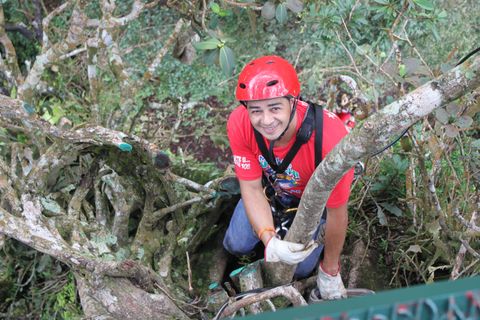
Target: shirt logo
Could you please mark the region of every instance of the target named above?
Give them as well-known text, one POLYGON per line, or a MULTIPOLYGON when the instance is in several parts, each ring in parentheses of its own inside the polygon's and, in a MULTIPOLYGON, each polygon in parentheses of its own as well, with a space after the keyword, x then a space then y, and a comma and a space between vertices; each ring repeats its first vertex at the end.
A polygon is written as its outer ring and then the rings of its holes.
POLYGON ((246 157, 238 156, 234 155, 233 157, 235 166, 237 166, 242 169, 246 170, 250 170, 251 166, 250 159, 249 161, 246 157))
MULTIPOLYGON (((274 180, 273 186, 278 195, 280 195, 283 193, 299 193, 302 191, 293 189, 299 185, 300 176, 298 172, 294 170, 291 163, 289 165, 283 174, 276 174, 263 156, 264 155, 259 155, 258 158, 259 162, 267 177, 276 177, 272 180, 274 180)), ((277 158, 276 159, 277 164, 281 163, 283 159, 277 158)))

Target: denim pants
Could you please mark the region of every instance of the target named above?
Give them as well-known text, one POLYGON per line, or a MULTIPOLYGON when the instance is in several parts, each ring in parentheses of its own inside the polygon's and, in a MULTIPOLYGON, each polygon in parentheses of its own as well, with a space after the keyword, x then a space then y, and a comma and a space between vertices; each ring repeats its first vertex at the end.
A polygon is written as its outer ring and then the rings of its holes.
MULTIPOLYGON (((260 242, 247 217, 242 199, 241 198, 235 209, 223 241, 223 245, 227 251, 234 255, 243 255, 248 254, 253 251, 256 245, 260 242)), ((298 264, 295 272, 294 277, 298 279, 304 278, 310 275, 317 266, 324 246, 321 244, 303 261, 298 264)), ((320 225, 325 223, 326 221, 322 219, 312 238, 316 239, 319 233, 320 225)))

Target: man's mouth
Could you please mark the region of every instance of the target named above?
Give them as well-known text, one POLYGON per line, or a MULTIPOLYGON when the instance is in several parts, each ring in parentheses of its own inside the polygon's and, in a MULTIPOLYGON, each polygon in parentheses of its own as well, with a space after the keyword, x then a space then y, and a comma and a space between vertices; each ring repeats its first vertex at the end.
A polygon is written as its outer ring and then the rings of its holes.
POLYGON ((262 129, 263 129, 265 133, 270 134, 276 133, 275 132, 278 126, 278 124, 276 124, 271 126, 266 127, 262 127, 262 129))

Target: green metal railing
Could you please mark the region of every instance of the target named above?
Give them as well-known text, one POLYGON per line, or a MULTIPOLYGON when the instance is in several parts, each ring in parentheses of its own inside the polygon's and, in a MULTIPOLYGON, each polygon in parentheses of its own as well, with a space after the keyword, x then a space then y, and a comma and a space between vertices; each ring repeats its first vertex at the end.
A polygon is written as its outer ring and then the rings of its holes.
POLYGON ((253 316, 245 317, 241 319, 285 320, 289 319, 304 320, 350 320, 361 320, 365 319, 372 320, 405 320, 409 319, 422 320, 480 320, 480 276, 453 281, 444 281, 426 285, 421 285, 405 288, 386 291, 372 295, 335 301, 323 302, 304 307, 290 308, 275 312, 268 312, 253 316))

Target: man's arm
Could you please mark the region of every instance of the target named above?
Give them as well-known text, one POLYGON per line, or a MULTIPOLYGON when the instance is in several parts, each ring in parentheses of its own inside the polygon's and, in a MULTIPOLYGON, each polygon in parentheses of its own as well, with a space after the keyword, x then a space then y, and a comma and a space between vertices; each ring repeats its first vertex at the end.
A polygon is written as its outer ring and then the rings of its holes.
MULTIPOLYGON (((239 180, 241 193, 247 216, 256 234, 267 228, 274 230, 273 218, 271 212, 270 206, 264 194, 261 179, 261 178, 254 180, 239 180)), ((266 246, 268 242, 275 234, 275 232, 270 230, 263 232, 260 239, 264 244, 266 246)))
POLYGON ((327 219, 326 223, 324 245, 325 245, 323 263, 322 261, 322 266, 325 271, 330 274, 336 274, 339 269, 339 264, 340 256, 345 240, 348 223, 348 216, 347 203, 337 208, 327 208, 327 219))

